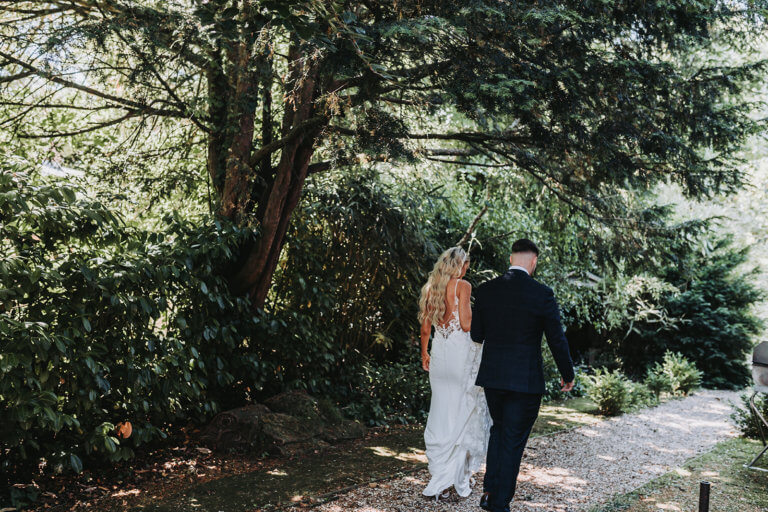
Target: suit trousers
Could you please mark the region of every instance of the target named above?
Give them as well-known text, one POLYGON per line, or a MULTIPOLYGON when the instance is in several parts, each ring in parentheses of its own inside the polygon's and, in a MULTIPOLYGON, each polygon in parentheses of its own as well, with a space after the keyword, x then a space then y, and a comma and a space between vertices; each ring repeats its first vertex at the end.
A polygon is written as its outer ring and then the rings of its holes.
POLYGON ((484 492, 490 493, 490 503, 492 512, 509 512, 509 505, 514 495, 523 452, 532 428, 539 411, 542 395, 536 394, 486 388, 485 393, 488 407, 493 423, 491 428, 486 463, 486 471, 483 484, 484 492))

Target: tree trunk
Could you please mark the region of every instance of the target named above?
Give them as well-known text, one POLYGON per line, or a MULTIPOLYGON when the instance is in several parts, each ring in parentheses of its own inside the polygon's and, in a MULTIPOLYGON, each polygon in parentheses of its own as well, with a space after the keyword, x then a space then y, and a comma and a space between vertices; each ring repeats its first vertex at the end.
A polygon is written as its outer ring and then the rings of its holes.
POLYGON ((308 170, 311 157, 314 151, 314 144, 315 134, 309 136, 298 149, 294 158, 294 168, 282 212, 280 216, 274 238, 271 245, 266 262, 258 278, 250 291, 255 307, 262 307, 266 299, 284 242, 284 238, 289 226, 290 218, 299 201, 308 170))
MULTIPOLYGON (((262 308, 269 291, 292 213, 298 203, 307 174, 316 139, 322 127, 314 126, 285 143, 281 150, 280 159, 274 170, 274 177, 268 181, 259 200, 255 215, 260 225, 260 232, 257 240, 252 247, 244 248, 247 252, 241 259, 241 265, 231 278, 231 287, 236 294, 249 294, 256 309, 262 308)), ((254 202, 244 195, 253 189, 253 181, 258 170, 251 167, 246 155, 250 155, 253 136, 253 117, 243 117, 240 128, 241 132, 235 137, 227 167, 227 180, 222 199, 222 214, 239 222, 243 220, 241 216, 249 211, 254 202)), ((317 89, 316 81, 318 69, 316 64, 307 63, 296 55, 293 73, 296 85, 284 113, 281 130, 283 138, 292 129, 313 116, 317 89)), ((266 167, 259 162, 259 167, 263 174, 266 167)))
POLYGON ((217 48, 211 57, 214 62, 209 67, 206 74, 208 100, 209 98, 209 116, 212 128, 208 136, 207 157, 207 167, 214 189, 220 198, 226 177, 225 171, 226 161, 226 148, 230 146, 227 135, 227 100, 230 94, 230 88, 226 77, 223 72, 221 58, 221 49, 217 48))
POLYGON ((250 158, 253 147, 253 141, 255 125, 256 97, 258 93, 258 84, 257 75, 251 70, 249 61, 251 57, 247 46, 242 42, 237 53, 237 64, 239 72, 234 95, 232 106, 238 113, 237 119, 238 125, 230 146, 226 161, 226 177, 222 194, 220 210, 222 215, 239 223, 243 222, 250 208, 252 184, 254 174, 250 164, 250 158))

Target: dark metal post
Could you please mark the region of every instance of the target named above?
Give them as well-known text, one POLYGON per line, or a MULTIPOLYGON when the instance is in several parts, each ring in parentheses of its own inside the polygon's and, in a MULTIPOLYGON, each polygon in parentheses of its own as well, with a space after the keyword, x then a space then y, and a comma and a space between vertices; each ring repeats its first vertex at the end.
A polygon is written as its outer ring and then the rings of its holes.
POLYGON ((711 485, 710 482, 702 481, 700 485, 699 512, 709 512, 710 490, 711 485))

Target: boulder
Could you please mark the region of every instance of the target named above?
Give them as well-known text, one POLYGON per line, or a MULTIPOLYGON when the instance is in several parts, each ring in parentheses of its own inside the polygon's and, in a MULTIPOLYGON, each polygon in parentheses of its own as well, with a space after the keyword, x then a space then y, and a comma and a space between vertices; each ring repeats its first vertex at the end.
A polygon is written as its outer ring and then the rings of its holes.
POLYGON ((263 422, 262 429, 264 435, 276 445, 283 445, 300 442, 307 441, 320 435, 323 431, 323 424, 315 419, 300 418, 286 414, 280 413, 270 413, 262 418, 263 422))
POLYGON ((201 433, 201 440, 217 449, 223 450, 238 449, 260 449, 263 443, 262 434, 264 417, 273 413, 265 406, 261 404, 254 404, 219 413, 201 433))
POLYGON ((254 404, 223 412, 216 416, 201 434, 201 441, 217 450, 233 450, 251 452, 260 455, 266 451, 286 456, 292 456, 325 448, 331 443, 364 437, 366 432, 365 427, 359 422, 345 419, 334 405, 326 400, 319 402, 303 391, 289 391, 273 396, 263 404, 254 404))
POLYGON ((272 411, 282 413, 301 418, 317 420, 322 420, 322 415, 318 406, 318 401, 314 398, 303 391, 289 391, 281 393, 270 398, 265 401, 265 405, 272 411))
POLYGON ((323 430, 322 434, 322 438, 331 443, 347 440, 356 439, 364 437, 366 433, 366 428, 361 422, 350 420, 342 420, 331 425, 326 425, 323 430))

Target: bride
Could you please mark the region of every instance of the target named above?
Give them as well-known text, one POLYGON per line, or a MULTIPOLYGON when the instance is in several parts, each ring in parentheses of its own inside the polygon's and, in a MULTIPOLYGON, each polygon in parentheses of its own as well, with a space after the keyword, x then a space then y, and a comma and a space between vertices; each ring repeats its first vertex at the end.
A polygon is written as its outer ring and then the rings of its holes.
POLYGON ((488 442, 490 418, 482 389, 474 385, 481 357, 482 346, 473 342, 470 337, 471 315, 470 299, 471 285, 462 278, 470 265, 467 253, 461 247, 452 247, 441 254, 421 291, 419 319, 421 323, 421 352, 423 369, 428 372, 432 392, 430 408, 424 435, 431 479, 422 494, 436 499, 449 497, 452 486, 460 497, 466 497, 471 493, 472 475, 483 463, 488 442), (428 347, 432 325, 435 329, 430 353, 428 347))

